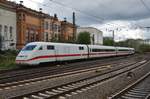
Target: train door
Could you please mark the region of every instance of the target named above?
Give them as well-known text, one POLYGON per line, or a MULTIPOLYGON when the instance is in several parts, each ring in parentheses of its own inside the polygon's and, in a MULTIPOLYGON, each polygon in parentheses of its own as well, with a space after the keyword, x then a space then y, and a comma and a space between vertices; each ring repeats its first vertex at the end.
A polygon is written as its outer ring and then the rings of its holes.
MULTIPOLYGON (((41 57, 46 56, 44 45, 40 45, 39 48, 38 47, 36 54, 35 52, 36 57, 41 57)), ((44 58, 40 58, 36 61, 40 63, 47 62, 47 60, 46 62, 44 58)))
POLYGON ((53 62, 57 60, 56 48, 55 45, 46 45, 46 50, 48 50, 44 52, 46 52, 46 55, 48 55, 50 63, 51 62, 53 62))
POLYGON ((115 48, 115 56, 117 56, 118 52, 118 50, 116 46, 115 48))
POLYGON ((65 59, 66 52, 65 54, 66 50, 66 46, 61 44, 62 45, 57 46, 56 44, 56 48, 55 53, 57 57, 56 56, 56 61, 64 61, 65 59))
POLYGON ((40 45, 38 48, 36 54, 35 52, 36 56, 37 58, 38 56, 37 62, 41 63, 50 62, 50 58, 49 60, 50 56, 50 55, 46 48, 48 47, 45 45, 40 45))
POLYGON ((83 50, 85 50, 84 46, 79 46, 79 50, 80 58, 84 58, 85 51, 83 50))
POLYGON ((90 49, 88 45, 86 45, 87 47, 87 58, 91 57, 90 56, 90 49))
POLYGON ((64 57, 62 57, 62 60, 71 60, 72 58, 72 56, 69 56, 73 53, 70 51, 70 46, 67 45, 66 47, 65 45, 61 48, 63 48, 63 51, 64 57))

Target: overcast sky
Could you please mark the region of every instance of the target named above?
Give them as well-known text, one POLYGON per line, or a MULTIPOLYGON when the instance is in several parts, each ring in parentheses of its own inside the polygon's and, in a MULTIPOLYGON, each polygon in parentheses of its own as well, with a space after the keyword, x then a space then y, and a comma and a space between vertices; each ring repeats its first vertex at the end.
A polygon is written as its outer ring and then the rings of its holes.
MULTIPOLYGON (((34 9, 38 10, 40 6, 42 9, 43 7, 43 12, 45 12, 51 15, 54 15, 54 13, 57 13, 58 17, 63 20, 64 17, 66 17, 68 21, 72 22, 72 12, 76 12, 76 24, 80 26, 92 26, 97 28, 103 31, 104 32, 104 36, 110 36, 112 35, 112 31, 110 30, 114 29, 115 31, 115 39, 118 40, 123 40, 127 38, 150 38, 150 35, 149 30, 139 27, 150 27, 150 0, 23 0, 25 5, 34 9)), ((11 0, 14 1, 19 2, 19 0, 11 0)))

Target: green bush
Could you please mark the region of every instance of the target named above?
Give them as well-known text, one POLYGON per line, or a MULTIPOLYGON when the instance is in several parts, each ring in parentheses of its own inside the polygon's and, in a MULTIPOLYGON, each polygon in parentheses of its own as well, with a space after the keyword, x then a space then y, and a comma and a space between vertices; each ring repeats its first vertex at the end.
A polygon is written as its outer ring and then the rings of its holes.
POLYGON ((15 61, 15 59, 17 55, 18 51, 14 50, 7 50, 3 51, 0 51, 0 69, 9 69, 16 68, 15 61))
POLYGON ((142 53, 146 52, 150 52, 150 45, 146 44, 141 44, 139 47, 138 52, 142 53))
POLYGON ((7 55, 5 56, 9 55, 13 55, 15 56, 19 53, 18 52, 17 50, 13 50, 7 49, 9 50, 7 50, 2 51, 1 49, 0 54, 3 55, 7 55))

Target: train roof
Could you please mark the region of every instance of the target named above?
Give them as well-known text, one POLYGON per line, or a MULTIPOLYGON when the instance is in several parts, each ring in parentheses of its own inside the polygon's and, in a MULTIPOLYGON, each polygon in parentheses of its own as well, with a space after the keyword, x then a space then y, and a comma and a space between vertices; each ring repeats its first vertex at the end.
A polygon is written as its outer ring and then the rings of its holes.
POLYGON ((135 48, 125 47, 115 47, 118 49, 133 49, 135 48))
MULTIPOLYGON (((48 42, 33 42, 26 44, 29 45, 50 45, 48 44, 55 45, 60 45, 73 46, 87 46, 84 44, 78 44, 66 43, 62 43, 48 42)), ((130 49, 134 50, 134 48, 124 47, 119 47, 115 46, 117 47, 111 46, 97 45, 87 45, 91 48, 102 48, 113 49, 117 48, 118 49, 130 49)))
POLYGON ((97 45, 87 45, 91 48, 104 48, 111 49, 115 49, 115 47, 113 46, 109 46, 97 45))
POLYGON ((79 46, 87 46, 84 44, 78 44, 66 43, 60 43, 48 42, 33 42, 26 44, 29 45, 50 45, 48 44, 55 45, 65 45, 72 46, 70 45, 79 46))

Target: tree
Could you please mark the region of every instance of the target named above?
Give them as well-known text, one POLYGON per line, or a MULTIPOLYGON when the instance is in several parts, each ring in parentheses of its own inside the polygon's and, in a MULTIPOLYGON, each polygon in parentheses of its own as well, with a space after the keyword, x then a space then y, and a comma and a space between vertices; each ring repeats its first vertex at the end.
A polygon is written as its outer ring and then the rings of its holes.
POLYGON ((149 52, 150 52, 150 45, 142 43, 140 43, 144 41, 140 39, 133 40, 135 39, 128 39, 124 41, 120 41, 114 44, 117 46, 128 47, 136 48, 135 49, 135 51, 140 53, 149 52))
POLYGON ((139 52, 141 53, 146 52, 150 52, 150 45, 146 44, 140 44, 139 49, 138 53, 139 52))
POLYGON ((91 42, 90 37, 90 33, 88 32, 80 32, 77 39, 77 43, 82 44, 90 44, 91 42))
POLYGON ((0 33, 0 51, 2 48, 2 37, 0 33))
POLYGON ((113 38, 108 37, 104 37, 103 40, 103 45, 109 46, 113 46, 114 44, 113 38))

